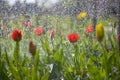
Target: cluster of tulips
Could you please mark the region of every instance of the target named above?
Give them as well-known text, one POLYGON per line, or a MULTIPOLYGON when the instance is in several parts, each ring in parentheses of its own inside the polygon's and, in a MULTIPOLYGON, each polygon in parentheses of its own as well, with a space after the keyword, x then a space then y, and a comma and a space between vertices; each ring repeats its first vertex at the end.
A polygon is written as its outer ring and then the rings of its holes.
MULTIPOLYGON (((96 27, 96 38, 100 43, 103 39, 104 35, 104 29, 102 24, 98 24, 96 27)), ((21 41, 22 37, 22 31, 20 30, 13 30, 10 36, 15 42, 19 43, 21 41)), ((70 43, 74 43, 78 41, 79 39, 79 35, 76 33, 70 33, 72 34, 68 34, 67 38, 70 43)), ((44 33, 45 33, 44 27, 40 26, 37 28, 33 30, 35 31, 33 31, 36 36, 39 36, 43 34, 44 33)), ((36 47, 33 43, 33 41, 30 41, 29 44, 29 52, 32 53, 33 56, 36 52, 36 47)), ((95 32, 94 31, 94 27, 92 26, 88 26, 88 28, 87 26, 85 30, 87 35, 88 34, 95 32)), ((49 34, 52 38, 55 34, 55 30, 53 29, 49 31, 49 34)), ((22 22, 22 24, 25 24, 25 22, 22 22)))
POLYGON ((33 26, 32 22, 28 21, 28 22, 24 20, 22 20, 22 24, 23 26, 27 26, 29 28, 33 26))
MULTIPOLYGON (((13 41, 15 44, 15 46, 12 58, 7 55, 7 50, 5 55, 6 59, 5 61, 7 62, 9 68, 7 71, 8 76, 10 76, 11 80, 14 79, 19 80, 23 80, 24 77, 25 79, 26 80, 110 80, 115 79, 113 80, 118 80, 120 79, 118 76, 120 73, 119 60, 118 49, 117 51, 116 40, 114 34, 113 34, 104 39, 104 36, 110 34, 105 34, 104 28, 103 24, 97 24, 95 27, 91 25, 86 27, 83 32, 79 32, 71 33, 65 35, 65 39, 61 34, 59 35, 57 31, 59 31, 59 29, 52 29, 48 30, 43 26, 38 26, 37 28, 33 28, 35 27, 33 23, 29 21, 27 23, 24 19, 22 22, 22 26, 26 30, 15 29, 11 32, 9 36, 13 41), (22 58, 20 54, 19 56, 20 51, 22 53, 27 53, 28 51, 28 49, 30 54, 31 52, 31 58, 28 59, 29 56, 26 57, 26 55, 23 57, 22 58), (26 40, 20 41, 25 37, 29 35, 29 30, 27 33, 26 28, 31 31, 30 32, 30 40, 26 40), (81 36, 81 33, 85 33, 85 36, 81 36), (19 45, 22 41, 21 48, 19 45), (26 47, 26 42, 30 42, 28 43, 27 44, 28 46, 26 47), (36 41, 38 45, 35 44, 36 41), (25 49, 28 48, 27 50, 25 49), (116 79, 114 78, 117 77, 116 79)), ((76 16, 77 20, 80 20, 87 16, 87 12, 81 12, 76 16)), ((120 40, 120 35, 116 37, 119 42, 120 40)))
MULTIPOLYGON (((44 26, 40 26, 36 28, 31 32, 36 36, 35 38, 37 39, 41 37, 42 36, 43 40, 43 42, 40 38, 41 43, 40 46, 42 46, 43 54, 45 50, 45 62, 49 61, 47 62, 49 63, 44 63, 44 60, 38 58, 42 58, 41 56, 42 52, 39 57, 39 55, 38 55, 40 48, 38 50, 37 44, 36 46, 33 40, 30 40, 28 46, 29 53, 31 53, 34 63, 32 67, 32 72, 33 73, 27 75, 30 75, 30 76, 26 76, 29 78, 28 80, 31 78, 31 74, 34 78, 31 80, 40 80, 38 79, 36 79, 38 69, 37 68, 38 62, 41 61, 40 64, 42 64, 42 60, 44 65, 48 64, 47 65, 47 66, 52 63, 53 64, 53 68, 51 72, 47 74, 42 74, 45 72, 44 69, 46 67, 41 68, 41 65, 40 66, 41 69, 43 69, 43 71, 40 76, 45 77, 42 75, 47 75, 47 77, 46 79, 39 79, 41 80, 46 80, 51 77, 51 74, 53 77, 53 73, 55 76, 56 74, 54 71, 56 65, 59 70, 59 68, 63 68, 61 71, 62 75, 63 74, 67 79, 65 80, 73 80, 73 78, 72 77, 77 77, 75 76, 81 77, 81 79, 85 77, 83 76, 87 76, 89 80, 89 79, 96 80, 100 77, 101 78, 97 80, 102 80, 104 76, 104 79, 107 78, 106 80, 108 80, 109 76, 110 71, 111 73, 111 68, 114 66, 110 66, 110 69, 107 68, 109 60, 109 58, 111 59, 111 56, 117 57, 113 55, 113 54, 117 55, 117 51, 115 48, 115 50, 111 49, 111 47, 110 45, 111 52, 108 51, 108 55, 107 53, 107 49, 109 49, 108 45, 107 44, 107 48, 103 45, 101 44, 106 41, 103 41, 105 33, 104 28, 102 24, 97 24, 95 27, 91 26, 86 27, 84 33, 88 36, 84 36, 89 38, 84 39, 82 40, 86 40, 82 42, 80 39, 81 38, 82 38, 79 33, 71 33, 66 36, 67 42, 69 42, 69 44, 65 44, 63 45, 62 41, 59 40, 60 39, 60 36, 53 37, 58 34, 57 33, 55 29, 53 29, 49 30, 49 35, 51 40, 49 41, 50 40, 45 38, 49 36, 43 35, 45 34, 46 34, 46 29, 45 31, 44 26), (94 55, 92 54, 97 53, 99 56, 99 50, 100 52, 100 58, 96 59, 94 55), (90 42, 89 40, 87 42, 87 39, 93 40, 91 39, 94 38, 95 38, 96 42, 94 44, 94 40, 90 42), (95 48, 99 48, 100 49, 96 52, 91 52, 98 50, 95 48), (91 37, 91 36, 93 33, 95 37, 91 37), (56 42, 52 44, 52 40, 56 42), (93 76, 98 72, 97 76, 93 76), (68 45, 72 45, 73 46, 68 46, 68 45), (60 62, 60 65, 57 64, 60 62), (67 68, 65 68, 66 66, 67 64, 67 68), (58 38, 59 39, 56 39, 56 37, 58 38), (56 41, 54 40, 58 40, 59 41, 56 41), (51 45, 53 46, 51 48, 51 45), (72 52, 71 53, 71 54, 68 53, 72 52), (71 78, 67 78, 68 77, 70 77, 71 78), (68 60, 70 59, 71 61, 68 60), (100 46, 99 44, 100 42, 100 46), (65 53, 64 51, 65 49, 65 53), (87 56, 86 54, 87 52, 87 56), (72 54, 72 58, 71 56, 72 54), (59 48, 61 49, 58 49, 59 48), (112 51, 113 50, 113 53, 112 51), (70 58, 67 58, 68 57, 70 58), (88 59, 85 59, 86 58, 88 59), (99 64, 101 65, 98 65, 99 64), (98 76, 99 74, 99 77, 98 76)), ((19 58, 19 51, 20 47, 19 44, 23 38, 24 37, 22 31, 23 30, 16 29, 11 32, 10 37, 15 43, 14 53, 13 55, 15 59, 15 66, 12 62, 12 60, 9 60, 8 61, 8 65, 9 63, 9 61, 11 61, 12 65, 18 70, 13 70, 11 68, 10 69, 15 79, 20 80, 23 78, 19 79, 22 74, 18 74, 17 71, 19 71, 23 70, 24 73, 24 67, 23 66, 19 67, 19 64, 17 64, 21 61, 16 61, 22 58, 19 58), (14 71, 16 71, 17 74, 20 75, 19 77, 16 77, 14 73, 14 71), (20 68, 21 70, 19 70, 20 68)), ((22 25, 29 28, 34 27, 32 23, 30 22, 22 21, 22 25)), ((84 11, 77 16, 77 19, 85 18, 86 14, 84 11)), ((118 35, 116 39, 120 41, 120 35, 118 35)), ((115 66, 115 69, 118 69, 118 66, 115 66)), ((29 70, 26 69, 26 73, 28 71, 29 73, 29 70)), ((13 67, 10 64, 9 67, 13 67)), ((28 61, 29 62, 28 64, 32 62, 28 61)), ((116 58, 116 59, 117 60, 119 58, 116 58)), ((27 68, 30 66, 25 67, 27 68)), ((75 78, 75 80, 78 79, 76 78, 75 78)), ((115 61, 114 60, 110 60, 113 61, 115 61)), ((7 57, 9 58, 8 55, 7 57)), ((30 67, 31 69, 31 66, 30 67)))

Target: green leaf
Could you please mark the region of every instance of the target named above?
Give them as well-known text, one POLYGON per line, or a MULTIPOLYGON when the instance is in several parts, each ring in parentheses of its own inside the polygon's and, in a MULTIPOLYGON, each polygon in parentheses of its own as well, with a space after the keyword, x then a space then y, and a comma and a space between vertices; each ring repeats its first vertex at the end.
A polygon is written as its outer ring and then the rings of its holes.
POLYGON ((0 80, 9 80, 7 72, 5 65, 6 65, 4 61, 3 62, 4 58, 3 60, 4 56, 3 58, 1 56, 0 59, 0 80))
POLYGON ((32 80, 38 80, 37 77, 37 71, 39 58, 39 50, 35 56, 33 69, 32 67, 32 80))
POLYGON ((26 80, 30 80, 31 78, 31 73, 30 69, 27 68, 29 67, 22 67, 21 70, 22 72, 25 76, 26 80))
POLYGON ((49 79, 50 73, 49 72, 45 74, 41 79, 42 80, 49 80, 48 77, 49 79))
POLYGON ((60 54, 59 53, 58 51, 56 54, 55 52, 54 59, 56 61, 61 62, 62 59, 60 54))
POLYGON ((6 52, 6 60, 11 71, 13 75, 16 80, 21 80, 20 75, 14 66, 11 60, 8 56, 7 51, 6 52))

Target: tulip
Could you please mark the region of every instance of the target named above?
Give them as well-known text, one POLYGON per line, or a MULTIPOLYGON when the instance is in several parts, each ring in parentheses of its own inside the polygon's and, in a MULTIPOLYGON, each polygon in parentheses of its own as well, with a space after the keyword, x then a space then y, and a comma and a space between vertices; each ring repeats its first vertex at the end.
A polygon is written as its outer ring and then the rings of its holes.
POLYGON ((29 52, 34 56, 36 53, 36 47, 31 40, 29 43, 29 52))
POLYGON ((87 13, 85 12, 81 12, 77 15, 77 19, 80 20, 81 18, 85 18, 87 15, 87 13))
POLYGON ((23 26, 26 25, 26 21, 24 20, 22 20, 22 24, 23 26))
POLYGON ((98 24, 96 27, 96 36, 97 40, 101 42, 103 40, 104 36, 104 29, 102 24, 98 24))
POLYGON ((86 29, 86 33, 88 34, 94 31, 94 27, 92 26, 88 26, 86 29))
POLYGON ((30 22, 28 22, 27 25, 28 29, 29 28, 34 25, 30 22))
POLYGON ((22 39, 22 35, 20 30, 13 30, 11 34, 11 38, 15 41, 18 42, 22 39))
POLYGON ((44 28, 40 26, 41 27, 36 28, 34 31, 35 35, 40 36, 43 32, 44 34, 44 28))
POLYGON ((55 30, 53 28, 52 31, 51 29, 49 33, 52 38, 55 34, 55 30))
POLYGON ((68 36, 68 40, 72 43, 77 42, 79 38, 78 35, 79 34, 74 33, 76 34, 69 34, 68 36))

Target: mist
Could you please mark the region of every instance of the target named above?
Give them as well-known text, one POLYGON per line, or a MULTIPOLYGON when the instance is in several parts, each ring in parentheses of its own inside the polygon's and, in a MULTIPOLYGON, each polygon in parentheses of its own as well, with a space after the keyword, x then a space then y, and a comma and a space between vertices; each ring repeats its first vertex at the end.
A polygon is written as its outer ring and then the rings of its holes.
MULTIPOLYGON (((61 0, 37 0, 38 2, 39 7, 40 6, 44 3, 45 3, 45 8, 46 7, 50 7, 59 2, 61 0), (47 2, 45 2, 45 1, 46 1, 47 2)), ((14 5, 17 0, 7 0, 10 6, 11 4, 11 6, 14 5)), ((26 3, 35 3, 35 0, 26 0, 26 1, 26 3)), ((25 1, 25 0, 18 0, 22 3, 25 1)))

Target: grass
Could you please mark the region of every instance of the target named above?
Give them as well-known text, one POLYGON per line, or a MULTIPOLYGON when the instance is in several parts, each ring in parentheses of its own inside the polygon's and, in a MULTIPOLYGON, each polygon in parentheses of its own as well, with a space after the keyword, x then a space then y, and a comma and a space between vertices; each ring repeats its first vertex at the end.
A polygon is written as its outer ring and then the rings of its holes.
MULTIPOLYGON (((0 45, 1 43, 0 50, 0 80, 53 80, 51 79, 57 80, 61 79, 61 80, 65 79, 66 80, 75 80, 79 79, 86 80, 118 80, 120 79, 119 74, 120 76, 120 61, 119 54, 117 46, 117 41, 115 37, 114 32, 112 33, 106 33, 107 36, 108 34, 108 38, 104 38, 104 39, 101 43, 97 41, 93 33, 91 33, 87 35, 85 33, 85 28, 90 25, 91 25, 91 21, 90 19, 86 19, 78 21, 69 17, 64 16, 60 17, 52 16, 43 16, 39 18, 39 22, 39 26, 43 26, 45 22, 47 22, 45 27, 46 29, 46 33, 39 36, 36 36, 33 32, 33 31, 38 25, 35 25, 36 20, 35 16, 30 17, 32 22, 33 22, 34 26, 29 29, 26 29, 26 27, 21 25, 21 20, 25 17, 21 16, 20 18, 16 20, 12 20, 8 23, 5 23, 5 27, 3 32, 4 34, 3 38, 1 38, 0 45), (19 42, 18 49, 15 48, 15 41, 14 41, 9 38, 8 37, 8 33, 11 33, 13 29, 18 29, 22 30, 22 40, 19 42), (71 33, 78 33, 79 37, 79 38, 78 42, 74 43, 75 44, 71 43, 67 40, 67 35, 71 33), (29 52, 29 41, 31 40, 34 42, 37 47, 37 51, 34 57, 29 52), (56 32, 56 33, 54 37, 52 39, 49 35, 49 30, 50 30, 55 28, 56 32), (14 56, 18 54, 18 58, 14 56), (7 31, 8 28, 11 31, 7 31)), ((107 26, 110 22, 114 23, 114 20, 110 19, 105 20, 99 19, 97 23, 101 23, 105 26, 107 26)))

